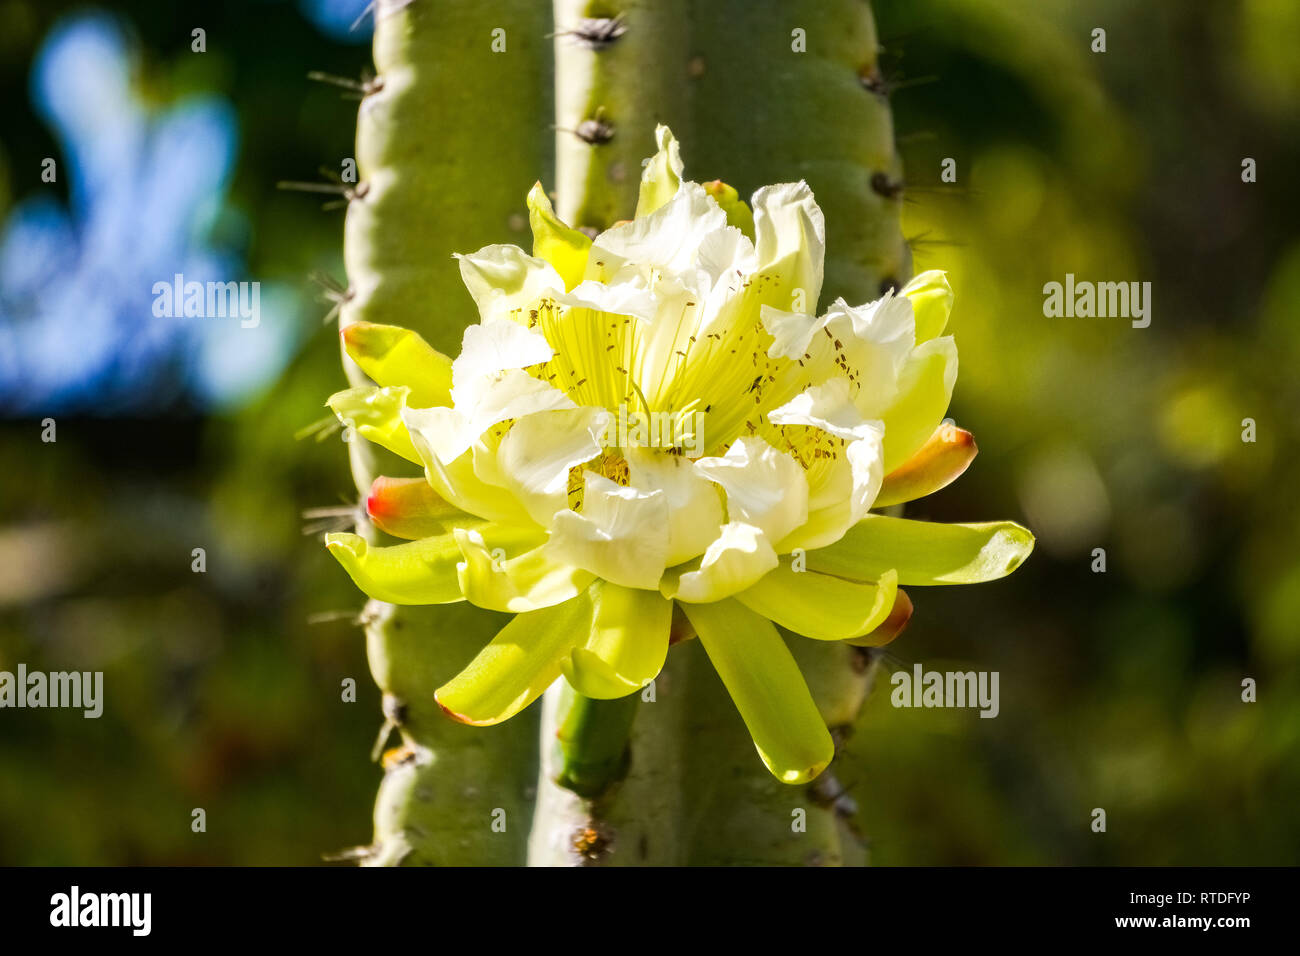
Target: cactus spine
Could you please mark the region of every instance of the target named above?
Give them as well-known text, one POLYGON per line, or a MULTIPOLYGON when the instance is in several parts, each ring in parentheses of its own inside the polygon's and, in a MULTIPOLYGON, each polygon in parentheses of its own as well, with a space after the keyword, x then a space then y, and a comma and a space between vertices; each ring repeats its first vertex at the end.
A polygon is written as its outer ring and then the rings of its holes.
MULTIPOLYGON (((528 246, 522 200, 532 182, 553 172, 559 216, 590 232, 634 215, 642 158, 652 150, 655 123, 667 122, 681 139, 692 179, 724 179, 744 196, 762 184, 807 179, 826 213, 828 251, 823 298, 865 302, 906 279, 911 261, 900 231, 901 173, 879 70, 874 20, 863 0, 554 0, 553 10, 529 0, 434 4, 428 0, 379 0, 374 55, 380 88, 365 98, 359 119, 357 160, 364 182, 348 213, 344 252, 352 292, 341 318, 415 327, 436 347, 453 352, 472 313, 449 255, 499 241, 528 246), (492 54, 493 30, 504 30, 505 55, 492 54), (554 33, 554 73, 545 40, 554 33)), ((461 727, 440 717, 432 689, 493 635, 498 619, 462 605, 420 611, 370 603, 366 635, 373 672, 406 745, 391 758, 376 808, 375 863, 520 863, 531 785, 539 782, 526 859, 534 865, 677 863, 854 864, 866 860, 829 773, 808 788, 784 787, 768 774, 697 641, 674 646, 649 702, 587 702, 559 683, 542 699, 540 756, 527 714, 492 729, 461 727), (505 809, 507 833, 490 829, 494 809, 505 809)), ((856 648, 797 639, 789 641, 828 725, 845 733, 870 685, 870 661, 856 648)), ((359 439, 352 446, 354 472, 364 493, 375 468, 359 439)))

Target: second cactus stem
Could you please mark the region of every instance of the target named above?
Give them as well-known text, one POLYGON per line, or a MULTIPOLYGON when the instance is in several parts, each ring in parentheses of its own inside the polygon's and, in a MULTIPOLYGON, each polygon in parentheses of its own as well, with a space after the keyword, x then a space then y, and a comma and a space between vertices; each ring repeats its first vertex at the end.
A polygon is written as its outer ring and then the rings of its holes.
MULTIPOLYGON (((343 326, 360 321, 409 326, 441 350, 455 352, 465 326, 476 317, 451 256, 497 241, 522 242, 527 229, 523 194, 547 164, 551 151, 543 138, 550 112, 548 32, 552 18, 533 0, 493 0, 489 3, 437 3, 432 0, 379 0, 374 5, 374 79, 368 83, 358 116, 356 159, 360 177, 347 211, 343 252, 350 287, 339 318, 343 326), (508 54, 492 53, 493 30, 503 30, 508 54)), ((374 812, 374 836, 364 861, 376 865, 515 865, 522 863, 535 773, 535 734, 525 719, 483 732, 448 722, 434 702, 434 691, 480 649, 502 625, 502 617, 467 606, 399 607, 372 601, 363 615, 371 673, 384 694, 385 730, 397 729, 401 742, 387 753, 374 812)), ((405 465, 358 437, 349 444, 357 490, 364 502, 375 474, 402 474, 405 465)), ((345 367, 354 385, 364 383, 364 374, 344 356, 345 367)), ((376 541, 381 533, 362 517, 358 531, 376 541)))
MULTIPOLYGON (((688 149, 686 160, 701 178, 720 177, 745 194, 766 183, 807 179, 825 208, 829 250, 824 301, 842 295, 865 302, 906 281, 911 259, 899 227, 902 178, 877 59, 877 36, 869 5, 859 0, 667 0, 657 3, 554 0, 557 212, 569 222, 592 233, 633 215, 642 157, 657 122, 670 124, 688 149)), ((676 645, 646 701, 633 694, 629 704, 587 701, 561 683, 546 693, 542 717, 542 770, 528 856, 532 865, 727 864, 862 864, 867 857, 832 769, 807 789, 786 787, 766 774, 697 641, 676 645)), ((854 720, 874 675, 871 661, 856 648, 790 641, 824 717, 841 740, 854 720)))
MULTIPOLYGON (((642 163, 658 123, 685 125, 687 118, 687 62, 688 18, 685 0, 654 3, 577 0, 555 0, 556 207, 560 217, 593 235, 634 214, 642 163)), ((681 859, 672 820, 677 788, 673 775, 677 737, 655 704, 643 703, 641 693, 608 702, 583 698, 561 681, 543 696, 541 772, 528 861, 534 865, 679 863, 681 859)))

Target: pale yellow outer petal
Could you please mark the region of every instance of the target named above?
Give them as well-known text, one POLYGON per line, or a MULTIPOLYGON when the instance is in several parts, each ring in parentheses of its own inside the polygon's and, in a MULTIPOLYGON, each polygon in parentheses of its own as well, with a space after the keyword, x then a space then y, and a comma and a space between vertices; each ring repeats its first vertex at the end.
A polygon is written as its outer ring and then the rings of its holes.
POLYGON ((502 549, 490 547, 478 531, 457 528, 453 533, 463 558, 456 568, 460 590, 469 602, 485 609, 516 613, 528 612, 568 601, 587 589, 595 575, 572 566, 558 564, 551 559, 544 546, 539 545, 512 557, 502 549))
POLYGON ((806 182, 768 186, 757 190, 752 197, 758 272, 773 278, 773 282, 763 284, 767 287, 758 291, 761 301, 782 309, 794 308, 798 311, 815 312, 821 291, 825 246, 825 220, 806 182))
POLYGON ((572 686, 585 696, 600 699, 613 699, 637 691, 657 676, 664 664, 668 649, 673 604, 656 591, 624 588, 607 582, 599 582, 592 587, 595 612, 591 633, 585 644, 574 649, 564 667, 564 674, 572 686))
MULTIPOLYGON (((887 474, 904 462, 928 440, 947 413, 957 376, 958 364, 957 349, 951 336, 930 340, 916 348, 900 376, 898 395, 890 405, 878 413, 885 426, 884 447, 884 469, 887 474)), ((875 410, 863 409, 864 414, 870 415, 875 410)))

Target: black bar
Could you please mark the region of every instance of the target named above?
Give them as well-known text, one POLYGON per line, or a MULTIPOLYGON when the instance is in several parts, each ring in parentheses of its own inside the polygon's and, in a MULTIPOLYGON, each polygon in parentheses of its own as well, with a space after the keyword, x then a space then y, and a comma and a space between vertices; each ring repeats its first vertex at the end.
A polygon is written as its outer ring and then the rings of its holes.
MULTIPOLYGON (((318 946, 399 938, 432 950, 469 936, 496 951, 514 937, 547 950, 579 936, 590 949, 621 948, 631 943, 719 937, 737 945, 750 938, 766 952, 781 940, 807 947, 837 943, 847 927, 863 946, 899 935, 930 943, 949 939, 988 943, 1127 937, 1145 944, 1201 937, 1228 945, 1260 930, 1276 935, 1291 923, 1282 910, 1293 898, 1295 871, 1283 868, 1078 868, 795 870, 608 870, 598 873, 534 869, 390 871, 337 868, 289 869, 0 869, 0 929, 6 944, 33 937, 95 944, 115 940, 131 945, 139 939, 210 944, 280 942, 318 946), (122 909, 118 927, 53 926, 70 911, 72 886, 77 886, 83 915, 101 906, 102 894, 149 894, 149 933, 137 936, 131 921, 143 929, 143 909, 122 909)), ((119 896, 103 913, 124 904, 119 896)))

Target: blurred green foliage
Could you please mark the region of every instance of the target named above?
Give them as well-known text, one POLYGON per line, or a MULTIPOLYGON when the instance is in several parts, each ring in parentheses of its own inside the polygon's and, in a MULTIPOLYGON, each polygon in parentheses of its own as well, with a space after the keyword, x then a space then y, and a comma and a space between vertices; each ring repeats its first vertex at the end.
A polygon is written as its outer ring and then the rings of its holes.
MULTIPOLYGON (((952 416, 975 434, 983 451, 962 481, 912 509, 915 516, 945 521, 1017 516, 1037 532, 1040 550, 1016 576, 978 589, 915 589, 916 617, 883 658, 888 668, 999 670, 1002 713, 984 721, 973 711, 893 709, 886 670, 836 773, 859 806, 858 822, 879 864, 1293 863, 1300 848, 1300 547, 1298 403, 1300 256, 1288 170, 1300 168, 1296 5, 1283 0, 1219 4, 974 0, 877 1, 909 186, 905 224, 919 269, 948 268, 957 296, 952 322, 962 359, 952 416), (1100 281, 1151 280, 1152 326, 1137 330, 1121 319, 1045 319, 1042 286, 1067 274, 1100 281), (1259 182, 1240 181, 1245 156, 1258 160, 1259 182), (1093 28, 1107 29, 1107 53, 1089 51, 1093 28), (1241 703, 1241 681, 1258 681, 1258 703, 1241 703), (939 181, 943 158, 957 160, 957 183, 939 181), (1090 830, 1094 807, 1107 810, 1107 833, 1090 830), (1245 417, 1256 420, 1257 442, 1240 441, 1245 417), (1096 547, 1106 548, 1107 573, 1091 571, 1096 547)), ((141 37, 147 88, 162 99, 188 88, 222 92, 240 108, 243 147, 232 199, 252 224, 247 253, 254 276, 301 283, 304 350, 274 389, 227 417, 58 422, 58 443, 43 444, 35 420, 0 425, 0 668, 105 670, 106 711, 98 721, 67 711, 0 711, 0 863, 312 863, 324 852, 366 841, 378 770, 367 758, 381 716, 354 615, 361 599, 302 526, 303 509, 348 504, 350 483, 342 442, 293 439, 341 382, 336 341, 303 277, 314 269, 340 276, 340 215, 320 211, 318 199, 275 191, 277 179, 307 179, 351 154, 355 105, 305 78, 310 69, 358 77, 369 61, 365 48, 331 45, 286 2, 215 4, 199 15, 178 4, 117 3, 141 37), (189 30, 208 29, 208 54, 189 55, 189 30), (190 571, 192 548, 207 549, 207 573, 190 571), (190 832, 194 807, 207 810, 207 833, 190 832), (358 702, 342 702, 343 679, 356 680, 358 702)), ((24 105, 27 62, 66 3, 0 0, 0 78, 11 113, 0 141, 0 207, 38 187, 39 163, 54 147, 24 105)))
POLYGON ((913 593, 918 613, 884 660, 893 667, 999 670, 1003 700, 1000 718, 980 721, 973 712, 892 709, 884 684, 868 706, 853 742, 855 773, 844 772, 879 863, 1293 864, 1300 842, 1295 803, 1300 791, 1300 549, 1296 549, 1296 406, 1300 245, 1288 207, 1300 150, 1300 74, 1282 49, 1295 38, 1295 4, 989 2, 923 0, 877 5, 884 42, 894 57, 896 111, 911 191, 905 222, 919 268, 947 268, 957 295, 952 324, 963 360, 952 415, 975 434, 983 451, 963 480, 918 507, 924 517, 950 520, 1018 513, 1039 537, 1039 551, 1016 576, 985 588, 913 593), (1122 319, 1044 318, 1042 286, 1069 273, 1083 280, 1152 282, 1152 324, 1137 330, 1122 319), (958 184, 940 183, 940 162, 957 159, 958 184), (1259 182, 1242 183, 1242 158, 1257 159, 1259 182), (1240 701, 1246 677, 1258 681, 1258 704, 1240 701), (1107 833, 1089 829, 1096 807, 1107 811, 1107 833), (1096 27, 1107 30, 1107 52, 1090 51, 1096 27), (1093 548, 1106 549, 1107 571, 1093 573, 1093 548), (1256 421, 1257 441, 1242 442, 1244 418, 1256 421))

